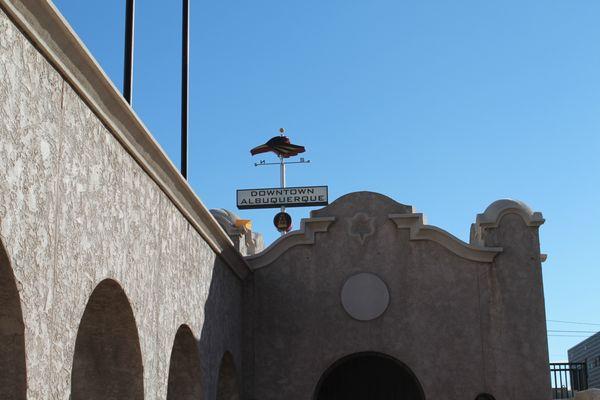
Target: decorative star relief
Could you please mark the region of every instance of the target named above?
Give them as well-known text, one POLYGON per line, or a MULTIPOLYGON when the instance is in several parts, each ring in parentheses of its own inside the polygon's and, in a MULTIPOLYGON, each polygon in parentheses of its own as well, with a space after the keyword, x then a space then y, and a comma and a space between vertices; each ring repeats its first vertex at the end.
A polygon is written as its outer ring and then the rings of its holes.
POLYGON ((375 230, 375 218, 370 216, 363 212, 360 212, 355 214, 352 218, 348 219, 349 225, 349 233, 351 236, 355 236, 359 238, 361 244, 364 244, 366 238, 374 234, 375 230))

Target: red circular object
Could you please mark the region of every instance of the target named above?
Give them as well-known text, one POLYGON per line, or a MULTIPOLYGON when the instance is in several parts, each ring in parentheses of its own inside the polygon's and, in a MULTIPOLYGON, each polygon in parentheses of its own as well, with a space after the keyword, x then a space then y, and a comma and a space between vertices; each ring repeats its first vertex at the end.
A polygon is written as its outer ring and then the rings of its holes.
POLYGON ((280 212, 275 215, 275 216, 273 220, 274 225, 279 232, 287 232, 291 230, 292 226, 292 219, 290 215, 288 213, 284 212, 280 212))

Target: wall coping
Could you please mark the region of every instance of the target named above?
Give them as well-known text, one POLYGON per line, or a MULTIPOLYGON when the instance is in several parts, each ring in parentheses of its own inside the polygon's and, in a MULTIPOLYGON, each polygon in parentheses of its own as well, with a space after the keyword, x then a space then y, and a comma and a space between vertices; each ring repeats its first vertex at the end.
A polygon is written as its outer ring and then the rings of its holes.
MULTIPOLYGON (((538 227, 545 222, 541 213, 532 211, 524 202, 508 199, 501 199, 490 204, 483 213, 477 215, 476 221, 471 228, 471 238, 470 243, 466 243, 450 233, 436 226, 428 225, 423 214, 414 212, 414 208, 408 206, 412 212, 388 214, 388 218, 395 224, 398 229, 409 229, 409 240, 428 240, 438 243, 456 255, 467 260, 478 262, 492 263, 497 255, 504 251, 502 247, 486 247, 481 238, 485 229, 498 227, 502 218, 508 214, 517 214, 522 218, 527 226, 538 227)), ((311 245, 315 243, 316 233, 327 232, 330 226, 336 219, 330 216, 305 218, 301 220, 301 228, 279 238, 262 252, 245 258, 252 270, 264 267, 272 263, 290 248, 300 245, 311 245)), ((344 199, 350 202, 352 193, 343 196, 336 200, 344 199)), ((546 255, 540 254, 541 262, 545 261, 546 255)))
POLYGON ((301 226, 299 230, 293 231, 279 238, 261 252, 245 258, 252 270, 264 267, 272 263, 285 252, 291 248, 300 245, 310 245, 315 243, 315 239, 316 233, 320 233, 327 232, 331 224, 335 221, 335 217, 315 217, 311 218, 305 218, 301 220, 301 226))
POLYGON ((191 187, 149 132, 140 119, 99 65, 71 27, 50 0, 0 0, 0 6, 13 22, 72 87, 126 150, 158 186, 219 257, 242 279, 251 271, 243 258, 235 249, 233 243, 195 193, 191 187))
MULTIPOLYGON (((427 240, 435 242, 441 245, 458 256, 471 261, 491 263, 497 255, 504 250, 500 247, 486 247, 466 243, 444 230, 424 223, 424 216, 420 213, 413 213, 409 214, 389 214, 389 219, 394 222, 397 228, 410 230, 409 240, 427 240)), ((301 219, 301 228, 279 238, 263 251, 259 253, 245 258, 252 270, 264 267, 272 263, 284 253, 293 247, 300 245, 311 245, 315 243, 316 233, 322 233, 327 232, 330 226, 336 219, 335 217, 314 217, 301 219)))
POLYGON ((398 229, 409 229, 410 233, 410 240, 429 240, 438 243, 458 256, 471 261, 491 263, 498 254, 504 250, 500 247, 487 247, 470 244, 464 242, 448 232, 435 226, 425 224, 423 213, 414 213, 412 214, 390 214, 389 217, 396 225, 398 229))
MULTIPOLYGON (((521 217, 525 224, 530 227, 540 227, 545 221, 541 212, 534 212, 528 205, 521 201, 510 199, 501 199, 495 201, 488 206, 484 212, 477 215, 476 222, 472 224, 470 241, 482 246, 484 242, 483 237, 485 230, 490 229, 497 228, 502 218, 508 214, 515 214, 521 217)), ((542 255, 543 261, 545 260, 545 255, 542 255)))

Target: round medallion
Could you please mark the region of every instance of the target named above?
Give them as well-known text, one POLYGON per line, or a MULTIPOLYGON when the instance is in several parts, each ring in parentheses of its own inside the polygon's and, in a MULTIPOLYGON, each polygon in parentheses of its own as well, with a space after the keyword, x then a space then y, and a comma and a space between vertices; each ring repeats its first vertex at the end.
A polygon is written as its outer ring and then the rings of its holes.
POLYGON ((275 215, 273 222, 276 228, 279 232, 288 232, 292 227, 292 221, 291 217, 288 213, 284 212, 280 212, 275 215))
POLYGON ((342 287, 341 296, 341 301, 344 309, 352 318, 363 321, 373 320, 383 314, 388 307, 390 298, 387 286, 380 277, 374 274, 363 272, 354 275, 348 278, 342 287))

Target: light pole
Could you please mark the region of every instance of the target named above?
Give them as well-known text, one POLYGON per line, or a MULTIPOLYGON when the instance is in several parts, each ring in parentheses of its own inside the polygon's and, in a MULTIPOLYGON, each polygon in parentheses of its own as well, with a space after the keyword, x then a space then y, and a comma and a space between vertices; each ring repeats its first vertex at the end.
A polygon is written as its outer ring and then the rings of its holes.
POLYGON ((134 40, 134 24, 135 4, 135 0, 126 0, 125 31, 124 60, 123 95, 127 102, 131 105, 132 101, 132 90, 133 68, 134 40))

